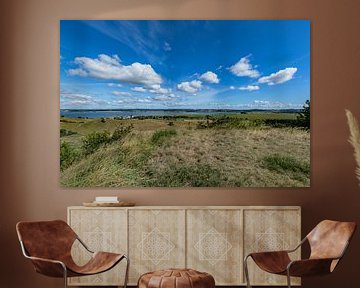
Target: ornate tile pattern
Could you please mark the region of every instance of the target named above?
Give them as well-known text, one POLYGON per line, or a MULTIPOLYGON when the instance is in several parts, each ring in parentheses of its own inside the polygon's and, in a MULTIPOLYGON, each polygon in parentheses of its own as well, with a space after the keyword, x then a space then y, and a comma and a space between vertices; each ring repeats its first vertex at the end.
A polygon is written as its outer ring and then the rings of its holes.
POLYGON ((227 239, 227 233, 219 233, 216 229, 212 228, 208 232, 204 233, 200 233, 200 238, 198 242, 194 245, 195 249, 199 252, 199 259, 208 261, 211 265, 215 265, 218 261, 223 260, 227 260, 227 252, 233 247, 227 239))
POLYGON ((170 261, 170 253, 176 246, 171 242, 170 237, 170 233, 166 232, 161 232, 159 229, 155 228, 150 232, 149 233, 145 232, 142 233, 142 241, 138 244, 138 248, 141 249, 142 260, 149 260, 156 265, 163 260, 170 261))

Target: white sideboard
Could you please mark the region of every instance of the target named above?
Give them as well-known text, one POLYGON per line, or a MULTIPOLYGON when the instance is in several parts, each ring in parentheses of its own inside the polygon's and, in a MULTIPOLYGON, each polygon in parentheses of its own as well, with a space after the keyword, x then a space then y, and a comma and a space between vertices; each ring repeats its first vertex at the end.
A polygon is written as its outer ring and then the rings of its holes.
MULTIPOLYGON (((289 249, 294 247, 301 241, 301 208, 297 206, 164 206, 142 206, 121 208, 109 207, 89 208, 80 206, 68 207, 68 223, 88 246, 93 250, 99 250, 129 254, 130 263, 129 285, 136 285, 140 275, 146 272, 167 268, 182 268, 186 267, 210 273, 214 276, 217 285, 241 286, 245 285, 243 269, 243 258, 247 253, 261 251, 289 249)), ((92 276, 70 278, 69 285, 103 286, 110 285, 122 285, 125 268, 125 263, 122 263, 108 272, 92 276)), ((250 278, 252 285, 265 285, 269 286, 286 285, 286 277, 269 274, 261 271, 251 260, 249 264, 250 278)), ((85 263, 90 255, 76 243, 72 251, 73 257, 79 263, 85 263)), ((300 258, 300 250, 293 254, 294 258, 300 258)), ((295 278, 292 282, 296 285, 300 285, 300 280, 295 278)))

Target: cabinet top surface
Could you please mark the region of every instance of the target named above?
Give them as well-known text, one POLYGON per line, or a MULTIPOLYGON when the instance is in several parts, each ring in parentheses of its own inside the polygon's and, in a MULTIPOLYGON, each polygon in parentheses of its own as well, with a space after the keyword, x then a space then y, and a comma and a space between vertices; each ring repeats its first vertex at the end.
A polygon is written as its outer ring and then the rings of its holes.
POLYGON ((188 210, 195 209, 193 210, 212 209, 226 210, 247 209, 245 210, 257 209, 261 210, 262 209, 268 209, 297 210, 301 210, 301 206, 144 206, 122 207, 96 207, 74 206, 69 206, 68 209, 120 209, 143 210, 161 209, 168 210, 188 210))

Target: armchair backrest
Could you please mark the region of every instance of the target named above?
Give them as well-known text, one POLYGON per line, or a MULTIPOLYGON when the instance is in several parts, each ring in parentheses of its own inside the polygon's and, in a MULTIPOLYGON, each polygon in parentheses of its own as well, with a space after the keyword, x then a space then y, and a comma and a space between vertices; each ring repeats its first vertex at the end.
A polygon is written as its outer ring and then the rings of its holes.
POLYGON ((27 222, 21 222, 17 223, 16 228, 19 240, 22 241, 27 253, 31 256, 36 257, 59 260, 64 259, 70 256, 72 246, 77 236, 67 223, 61 220, 55 220, 53 221, 27 222))
POLYGON ((355 231, 356 227, 356 223, 352 222, 341 222, 328 220, 324 220, 317 225, 307 236, 310 245, 311 251, 310 259, 319 258, 337 258, 342 256, 346 249, 355 231))

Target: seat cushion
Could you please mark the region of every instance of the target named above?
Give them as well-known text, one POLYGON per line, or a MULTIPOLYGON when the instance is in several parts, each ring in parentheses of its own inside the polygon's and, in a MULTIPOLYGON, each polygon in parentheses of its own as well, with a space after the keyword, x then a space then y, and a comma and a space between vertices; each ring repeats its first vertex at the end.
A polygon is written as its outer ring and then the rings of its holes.
POLYGON ((189 287, 194 288, 211 288, 215 287, 215 281, 212 275, 204 272, 200 272, 192 269, 167 269, 147 273, 142 275, 139 279, 138 284, 138 288, 185 288, 189 287))

